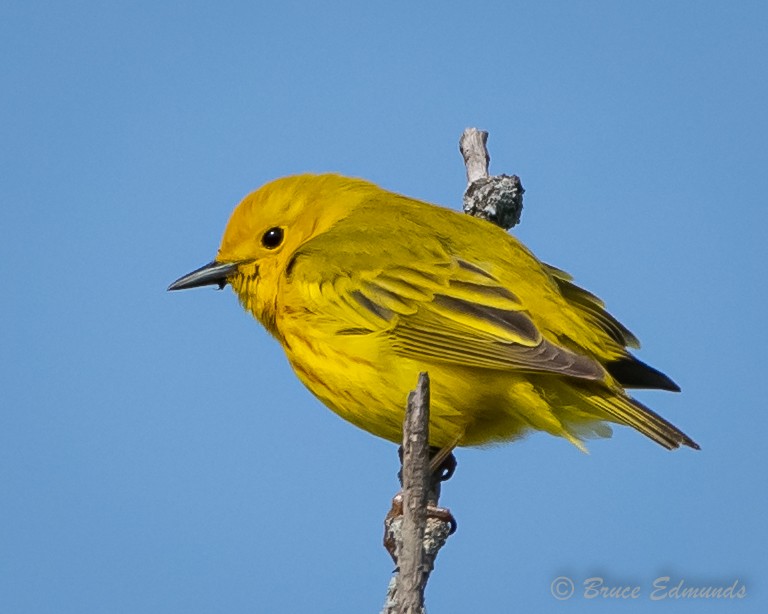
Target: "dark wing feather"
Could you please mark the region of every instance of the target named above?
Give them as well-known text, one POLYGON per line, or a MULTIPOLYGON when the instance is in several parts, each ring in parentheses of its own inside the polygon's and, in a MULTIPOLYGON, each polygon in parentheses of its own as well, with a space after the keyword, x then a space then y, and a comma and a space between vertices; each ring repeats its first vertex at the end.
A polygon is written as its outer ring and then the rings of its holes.
POLYGON ((393 326, 388 331, 395 351, 403 356, 415 359, 425 359, 498 370, 518 370, 553 373, 591 380, 601 380, 607 374, 599 363, 586 355, 580 355, 544 338, 515 295, 495 281, 493 277, 476 265, 469 266, 457 260, 449 267, 429 268, 424 276, 418 272, 423 263, 413 263, 413 271, 405 275, 411 296, 407 298, 390 276, 376 276, 361 283, 357 302, 372 314, 390 320, 393 326), (432 279, 431 284, 418 285, 419 278, 432 279))
POLYGON ((551 265, 544 265, 555 281, 561 293, 571 306, 577 309, 585 319, 602 330, 623 347, 639 348, 640 344, 635 335, 613 316, 605 310, 605 306, 601 299, 573 283, 571 275, 551 265))
MULTIPOLYGON (((600 328, 622 347, 640 348, 640 344, 635 335, 609 313, 605 309, 604 303, 596 296, 574 284, 569 274, 551 265, 545 265, 555 280, 561 293, 571 305, 577 309, 587 321, 600 328)), ((679 386, 667 376, 628 353, 620 359, 605 363, 605 368, 615 380, 625 388, 638 388, 661 389, 671 391, 680 391, 679 386)))
POLYGON ((661 389, 676 392, 680 391, 679 386, 668 376, 643 362, 630 354, 625 357, 605 364, 606 370, 625 388, 638 388, 661 389))

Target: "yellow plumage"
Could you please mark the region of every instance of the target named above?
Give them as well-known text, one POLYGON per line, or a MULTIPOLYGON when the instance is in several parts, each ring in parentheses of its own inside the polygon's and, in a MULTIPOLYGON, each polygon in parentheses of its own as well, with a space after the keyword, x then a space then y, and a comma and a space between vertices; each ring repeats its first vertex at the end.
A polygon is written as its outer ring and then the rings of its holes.
POLYGON ((678 388, 670 379, 631 356, 625 347, 637 347, 635 336, 605 311, 600 300, 573 284, 567 273, 541 263, 519 241, 491 223, 388 192, 371 183, 335 175, 302 175, 276 180, 245 198, 232 214, 215 261, 175 282, 170 289, 229 282, 243 305, 279 340, 299 378, 322 402, 346 420, 378 436, 399 442, 407 395, 420 371, 428 371, 431 379, 430 443, 434 446, 478 445, 515 439, 534 429, 564 437, 580 447, 583 437, 611 435, 605 421, 630 425, 667 448, 697 445, 682 432, 627 395, 625 387, 678 388))

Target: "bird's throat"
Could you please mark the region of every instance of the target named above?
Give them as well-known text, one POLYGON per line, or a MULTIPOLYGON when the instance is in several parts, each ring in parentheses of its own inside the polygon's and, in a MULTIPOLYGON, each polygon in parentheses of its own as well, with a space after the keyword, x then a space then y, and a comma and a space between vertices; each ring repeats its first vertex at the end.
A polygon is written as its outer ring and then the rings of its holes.
POLYGON ((265 292, 264 283, 260 283, 259 275, 241 275, 231 278, 230 283, 244 309, 248 311, 266 328, 269 333, 278 338, 280 337, 276 325, 276 310, 275 297, 265 292))

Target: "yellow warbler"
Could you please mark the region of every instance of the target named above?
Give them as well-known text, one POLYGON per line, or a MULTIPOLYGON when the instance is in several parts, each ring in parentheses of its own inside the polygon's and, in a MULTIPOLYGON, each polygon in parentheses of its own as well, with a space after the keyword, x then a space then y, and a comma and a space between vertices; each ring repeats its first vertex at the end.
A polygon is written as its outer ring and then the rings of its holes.
POLYGON ((639 347, 635 336, 608 313, 598 298, 573 284, 569 275, 540 261, 516 239, 492 223, 386 191, 370 182, 329 174, 286 177, 270 183, 245 198, 232 213, 215 261, 173 282, 169 290, 230 283, 240 301, 282 345, 296 374, 315 396, 344 419, 377 436, 400 442, 406 398, 421 371, 428 371, 431 382, 430 444, 437 447, 470 446, 515 439, 534 429, 563 437, 583 449, 583 437, 611 435, 606 421, 629 425, 668 449, 698 445, 683 432, 625 393, 625 388, 680 389, 668 377, 632 356, 625 347, 639 347))

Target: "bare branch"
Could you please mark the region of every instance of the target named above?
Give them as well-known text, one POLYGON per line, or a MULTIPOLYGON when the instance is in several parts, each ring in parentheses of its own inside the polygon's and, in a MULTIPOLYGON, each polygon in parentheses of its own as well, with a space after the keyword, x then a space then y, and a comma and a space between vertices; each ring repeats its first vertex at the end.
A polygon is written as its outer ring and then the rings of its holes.
POLYGON ((429 449, 429 379, 427 373, 420 373, 416 389, 409 394, 404 424, 402 455, 402 490, 393 500, 393 506, 386 520, 385 544, 389 541, 388 548, 398 567, 396 575, 391 581, 384 612, 395 614, 421 614, 424 610, 424 592, 428 575, 425 571, 423 542, 426 526, 430 468, 429 449))
POLYGON ((418 612, 423 605, 423 592, 426 585, 426 576, 424 566, 423 540, 426 527, 430 465, 429 452, 429 381, 428 374, 423 372, 419 374, 418 386, 409 396, 404 428, 403 451, 403 504, 402 547, 398 559, 400 571, 400 593, 401 611, 406 612, 418 612))
POLYGON ((430 469, 429 448, 429 379, 427 373, 420 373, 417 388, 410 393, 404 425, 402 483, 403 517, 401 531, 401 546, 397 554, 399 569, 399 581, 397 591, 398 611, 404 614, 421 614, 424 606, 424 592, 428 575, 425 568, 423 543, 427 518, 428 486, 430 469))
MULTIPOLYGON (((429 379, 427 373, 421 372, 415 390, 410 393, 405 417, 402 453, 402 491, 393 498, 391 508, 385 520, 384 544, 393 559, 397 568, 390 582, 382 614, 424 614, 424 592, 438 553, 457 526, 449 510, 438 507, 442 479, 447 479, 455 465, 451 465, 446 476, 431 465, 429 442, 429 379)), ((490 158, 486 146, 488 133, 470 127, 463 134, 460 141, 460 149, 466 165, 468 184, 464 197, 465 213, 491 221, 506 229, 519 222, 522 205, 523 188, 518 177, 504 175, 489 177, 488 170, 490 158)), ((452 455, 447 454, 451 461, 456 462, 452 455)), ((441 452, 451 452, 449 448, 441 452)))
POLYGON ((469 185, 480 179, 485 179, 489 178, 489 170, 490 156, 486 146, 488 135, 488 131, 481 131, 475 128, 467 128, 461 136, 459 145, 460 151, 464 159, 467 175, 467 183, 469 185))
POLYGON ((462 135, 459 146, 467 169, 468 185, 464 195, 463 210, 468 214, 490 221, 507 230, 519 222, 522 210, 524 189, 517 175, 507 175, 489 176, 488 169, 490 158, 486 146, 488 133, 474 128, 467 128, 462 135))

